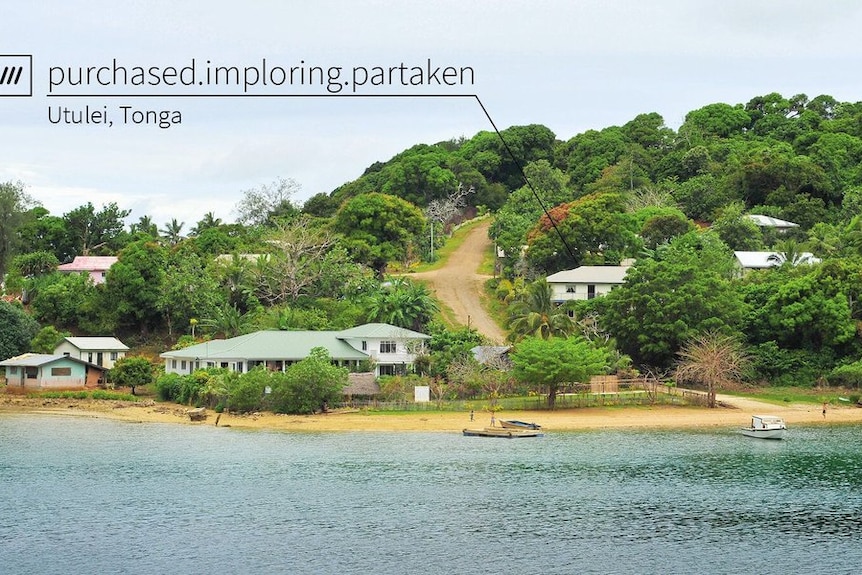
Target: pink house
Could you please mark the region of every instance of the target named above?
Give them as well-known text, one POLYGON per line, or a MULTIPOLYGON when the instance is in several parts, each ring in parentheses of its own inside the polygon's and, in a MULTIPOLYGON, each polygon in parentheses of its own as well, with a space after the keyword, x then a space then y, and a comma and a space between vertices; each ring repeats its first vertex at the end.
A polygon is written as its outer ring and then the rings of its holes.
POLYGON ((71 263, 58 265, 58 271, 68 273, 88 273, 94 284, 99 284, 104 283, 107 271, 118 259, 116 256, 76 256, 71 263))

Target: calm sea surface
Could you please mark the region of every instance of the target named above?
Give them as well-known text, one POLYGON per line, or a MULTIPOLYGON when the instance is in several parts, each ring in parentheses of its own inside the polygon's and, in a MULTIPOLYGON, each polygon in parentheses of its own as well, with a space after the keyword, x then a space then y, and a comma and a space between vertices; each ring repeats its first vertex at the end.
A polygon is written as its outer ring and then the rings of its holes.
POLYGON ((780 443, 746 438, 733 431, 615 431, 552 433, 537 439, 468 438, 452 433, 314 433, 249 432, 211 426, 132 424, 104 420, 30 415, 1 415, 0 420, 0 574, 128 574, 267 573, 358 574, 562 574, 603 573, 736 574, 859 573, 862 568, 862 427, 794 427, 780 443))

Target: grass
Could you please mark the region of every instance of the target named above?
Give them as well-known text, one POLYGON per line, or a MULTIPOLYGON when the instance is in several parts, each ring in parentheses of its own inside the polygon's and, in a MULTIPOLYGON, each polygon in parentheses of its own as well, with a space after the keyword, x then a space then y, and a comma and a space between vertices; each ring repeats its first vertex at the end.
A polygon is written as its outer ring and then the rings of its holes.
POLYGON ((87 400, 92 399, 97 400, 108 400, 139 401, 139 397, 131 394, 104 390, 83 391, 73 391, 53 391, 28 393, 26 397, 37 398, 74 399, 87 400))

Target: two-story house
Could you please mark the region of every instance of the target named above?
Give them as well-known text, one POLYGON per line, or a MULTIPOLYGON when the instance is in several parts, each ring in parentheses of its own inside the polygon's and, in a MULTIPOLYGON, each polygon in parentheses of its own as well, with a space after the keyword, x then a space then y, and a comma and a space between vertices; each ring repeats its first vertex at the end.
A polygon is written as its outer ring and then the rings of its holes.
POLYGON ((219 367, 242 373, 261 365, 271 370, 283 371, 286 367, 308 357, 312 349, 319 347, 326 348, 334 364, 356 369, 364 362, 372 362, 376 376, 402 374, 411 371, 417 355, 422 353, 426 342, 431 336, 384 323, 371 323, 340 331, 260 331, 228 339, 211 340, 182 349, 165 352, 159 355, 165 360, 165 373, 187 374, 201 368, 219 367))

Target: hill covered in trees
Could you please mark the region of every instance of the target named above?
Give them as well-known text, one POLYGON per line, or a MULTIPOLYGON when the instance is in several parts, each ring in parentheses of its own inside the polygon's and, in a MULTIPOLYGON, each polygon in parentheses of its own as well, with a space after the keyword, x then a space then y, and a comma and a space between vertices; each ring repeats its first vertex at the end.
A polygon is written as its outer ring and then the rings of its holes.
POLYGON ((815 381, 859 360, 859 294, 862 271, 862 103, 839 102, 827 95, 786 97, 773 93, 743 103, 711 103, 688 113, 678 131, 667 127, 659 113, 643 113, 623 125, 585 132, 564 140, 543 125, 514 126, 499 132, 485 131, 468 138, 413 146, 390 159, 372 164, 356 180, 297 204, 295 183, 285 179, 244 192, 237 222, 227 223, 207 213, 192 227, 175 220, 159 226, 146 214, 127 227, 128 211, 115 204, 95 208, 90 203, 58 216, 31 202, 24 184, 6 183, 0 189, 0 272, 6 272, 5 293, 24 296, 28 313, 44 326, 80 333, 160 334, 173 340, 196 324, 198 334, 230 335, 262 327, 289 329, 338 329, 365 320, 390 321, 428 330, 434 307, 428 293, 407 280, 391 285, 378 281, 390 270, 433 259, 450 222, 479 211, 494 214, 490 234, 504 254, 496 291, 507 303, 525 297, 529 281, 582 264, 615 264, 628 257, 637 261, 625 285, 603 300, 568 306, 582 336, 609 350, 613 369, 632 364, 643 368, 669 369, 685 343, 710 330, 744 335, 745 350, 754 358, 755 378, 774 380, 792 372, 795 380, 815 381), (796 253, 809 250, 824 262, 817 266, 778 266, 767 273, 737 279, 731 268, 731 250, 774 250, 792 264, 796 253), (55 274, 57 264, 84 255, 119 255, 104 284, 90 286, 83 277, 55 274), (745 215, 757 213, 798 223, 786 234, 759 227, 745 215))

